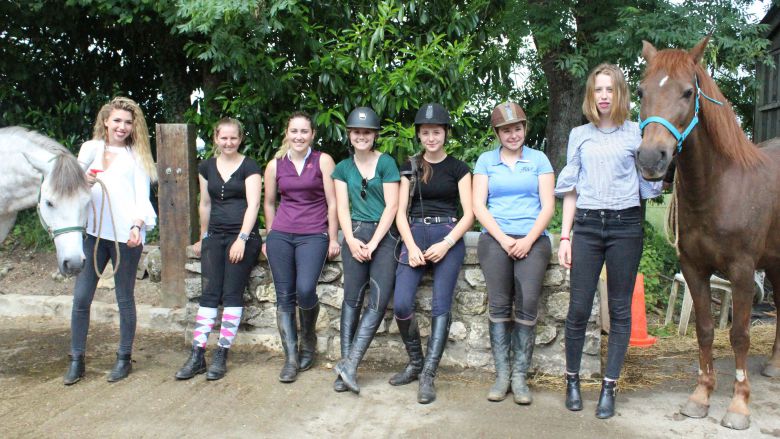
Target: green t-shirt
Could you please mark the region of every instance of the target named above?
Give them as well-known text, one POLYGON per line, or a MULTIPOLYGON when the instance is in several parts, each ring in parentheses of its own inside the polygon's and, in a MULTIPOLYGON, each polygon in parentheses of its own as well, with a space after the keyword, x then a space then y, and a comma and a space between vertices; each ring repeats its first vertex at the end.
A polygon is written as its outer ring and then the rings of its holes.
POLYGON ((332 179, 343 181, 347 184, 350 203, 351 219, 357 221, 379 222, 385 207, 383 184, 400 181, 400 175, 395 162, 389 155, 382 153, 378 160, 373 178, 367 181, 367 185, 365 189, 365 198, 361 197, 361 190, 363 190, 362 177, 352 158, 345 159, 338 163, 332 175, 332 179))

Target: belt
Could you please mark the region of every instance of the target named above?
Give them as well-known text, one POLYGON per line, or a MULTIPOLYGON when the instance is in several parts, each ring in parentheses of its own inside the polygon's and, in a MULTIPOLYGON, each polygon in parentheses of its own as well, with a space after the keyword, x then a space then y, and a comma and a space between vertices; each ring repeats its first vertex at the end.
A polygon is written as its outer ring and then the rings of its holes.
POLYGON ((457 223, 457 218, 451 217, 422 217, 424 218, 416 217, 410 217, 409 220, 410 223, 421 223, 429 225, 432 224, 453 223, 457 223))

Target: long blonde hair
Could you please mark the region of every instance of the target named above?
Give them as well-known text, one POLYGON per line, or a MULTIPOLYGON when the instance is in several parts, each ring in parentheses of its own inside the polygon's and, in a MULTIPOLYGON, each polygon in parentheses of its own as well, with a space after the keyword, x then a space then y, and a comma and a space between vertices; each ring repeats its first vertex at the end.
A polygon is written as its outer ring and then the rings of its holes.
POLYGON ((219 120, 213 127, 214 155, 218 157, 221 153, 221 148, 217 145, 217 140, 219 132, 222 126, 228 125, 232 125, 236 127, 238 134, 241 143, 243 143, 244 137, 244 131, 243 124, 239 120, 228 117, 224 117, 219 120))
POLYGON ((135 156, 140 162, 142 168, 154 183, 157 179, 157 172, 155 163, 151 153, 148 128, 142 111, 136 102, 129 98, 117 96, 108 103, 102 106, 97 116, 93 130, 93 140, 101 140, 108 144, 108 133, 105 125, 112 111, 117 110, 122 110, 131 113, 133 121, 133 127, 132 131, 126 140, 127 146, 131 148, 135 156))
POLYGON ((290 149, 290 145, 289 140, 287 136, 287 130, 291 121, 297 118, 302 118, 308 121, 313 132, 315 132, 311 116, 303 111, 297 111, 293 112, 287 120, 285 131, 285 135, 279 148, 279 149, 274 156, 275 159, 280 159, 284 157, 290 149))
POLYGON ((601 74, 611 77, 612 81, 613 98, 609 118, 617 125, 621 125, 625 122, 629 115, 630 105, 630 96, 627 84, 623 73, 617 65, 606 63, 602 63, 592 70, 587 79, 582 107, 582 112, 589 121, 595 125, 599 123, 601 118, 599 114, 596 101, 594 97, 596 75, 597 76, 601 74))

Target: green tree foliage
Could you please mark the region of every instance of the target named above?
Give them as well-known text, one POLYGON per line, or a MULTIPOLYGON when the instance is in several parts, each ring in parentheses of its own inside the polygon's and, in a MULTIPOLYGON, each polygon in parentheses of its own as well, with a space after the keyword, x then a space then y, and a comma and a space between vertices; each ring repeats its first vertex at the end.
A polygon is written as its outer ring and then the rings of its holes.
POLYGON ((198 65, 188 59, 183 50, 185 38, 171 34, 163 16, 159 12, 173 2, 71 0, 66 2, 47 0, 0 2, 0 19, 3 25, 0 35, 0 126, 19 124, 28 126, 53 136, 72 148, 91 136, 92 124, 99 107, 114 95, 121 94, 134 98, 142 105, 152 131, 156 122, 181 120, 189 104, 189 96, 197 84, 198 65))
POLYGON ((194 118, 208 131, 208 124, 220 113, 233 114, 247 122, 249 136, 248 149, 261 159, 268 159, 281 140, 288 115, 295 110, 304 110, 315 115, 321 147, 339 157, 346 155, 344 121, 351 108, 362 105, 372 106, 383 119, 380 147, 400 159, 416 151, 411 125, 416 109, 425 102, 436 101, 448 107, 454 115, 454 142, 450 143, 451 152, 461 156, 472 156, 489 141, 485 107, 474 105, 476 99, 495 99, 494 87, 504 92, 511 89, 510 62, 494 63, 503 56, 500 51, 488 50, 495 35, 503 2, 485 0, 452 2, 383 0, 341 3, 281 0, 268 2, 188 2, 177 11, 177 33, 204 35, 205 41, 187 46, 189 56, 211 63, 211 71, 227 78, 216 89, 205 90, 200 115, 194 118))

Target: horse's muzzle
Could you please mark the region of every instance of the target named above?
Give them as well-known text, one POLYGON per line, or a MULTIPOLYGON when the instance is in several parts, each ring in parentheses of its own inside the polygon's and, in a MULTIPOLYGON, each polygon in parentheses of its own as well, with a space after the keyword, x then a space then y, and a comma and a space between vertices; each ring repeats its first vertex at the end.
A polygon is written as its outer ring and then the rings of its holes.
POLYGON ((67 276, 74 276, 80 273, 80 272, 84 267, 85 262, 84 258, 70 258, 64 259, 59 263, 59 270, 62 275, 67 276))
POLYGON ((644 178, 649 181, 656 181, 660 180, 665 176, 672 159, 672 154, 661 148, 640 146, 637 155, 637 165, 644 178))

